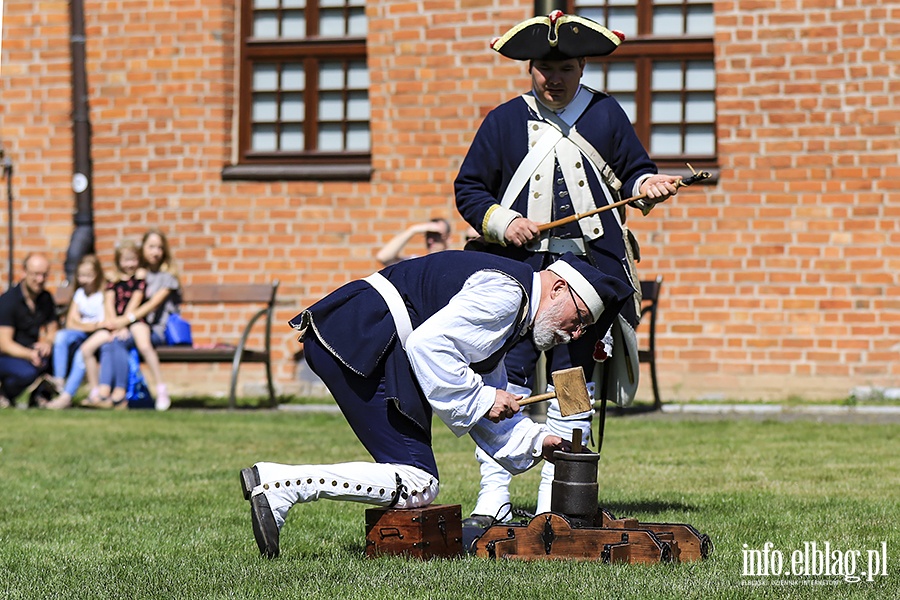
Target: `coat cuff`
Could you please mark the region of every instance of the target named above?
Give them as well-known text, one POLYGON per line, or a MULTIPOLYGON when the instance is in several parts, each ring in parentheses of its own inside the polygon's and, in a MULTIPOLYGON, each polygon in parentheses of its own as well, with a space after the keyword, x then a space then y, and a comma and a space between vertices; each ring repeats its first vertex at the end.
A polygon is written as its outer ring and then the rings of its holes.
POLYGON ((483 233, 486 241, 492 243, 497 243, 504 246, 506 245, 505 234, 507 228, 512 221, 516 218, 523 217, 520 213, 504 207, 496 203, 487 211, 483 220, 482 227, 483 233))
MULTIPOLYGON (((641 210, 644 216, 647 216, 652 209, 657 203, 651 200, 645 199, 636 200, 628 204, 641 210)), ((647 180, 654 175, 651 173, 647 173, 639 177, 635 183, 632 192, 632 196, 640 195, 640 186, 647 180)))

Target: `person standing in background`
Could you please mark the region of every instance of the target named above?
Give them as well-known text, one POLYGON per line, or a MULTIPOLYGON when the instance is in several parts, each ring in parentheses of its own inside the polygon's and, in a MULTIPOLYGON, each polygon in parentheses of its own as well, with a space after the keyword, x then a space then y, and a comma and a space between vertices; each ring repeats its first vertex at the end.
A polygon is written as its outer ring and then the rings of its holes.
MULTIPOLYGON (((661 175, 643 147, 626 113, 613 97, 580 84, 587 56, 605 56, 617 49, 623 37, 590 20, 556 11, 547 16, 533 18, 517 25, 491 43, 492 49, 507 57, 528 62, 532 90, 493 109, 479 127, 455 181, 456 204, 462 217, 483 236, 482 250, 520 260, 539 270, 569 251, 606 274, 622 280, 635 292, 609 330, 594 326, 580 340, 547 353, 547 373, 575 366, 583 367, 586 381, 599 383, 601 371, 596 364, 611 356, 611 383, 603 393, 620 404, 630 403, 637 386, 638 365, 634 330, 640 314, 640 294, 634 262, 639 256, 636 241, 625 225, 624 206, 541 232, 538 225, 591 211, 630 196, 647 195, 632 204, 646 214, 656 204, 676 193, 679 176, 661 175)), ((482 476, 481 490, 470 525, 490 526, 509 502, 510 474, 479 450, 482 476)), ((540 353, 531 339, 524 339, 507 354, 506 364, 513 393, 528 394, 534 384, 534 371, 540 353)), ((586 442, 590 437, 591 412, 563 419, 555 401, 548 406, 547 426, 557 435, 568 438, 575 427, 582 429, 586 442)), ((536 511, 548 511, 554 467, 548 463, 543 467, 536 511)))

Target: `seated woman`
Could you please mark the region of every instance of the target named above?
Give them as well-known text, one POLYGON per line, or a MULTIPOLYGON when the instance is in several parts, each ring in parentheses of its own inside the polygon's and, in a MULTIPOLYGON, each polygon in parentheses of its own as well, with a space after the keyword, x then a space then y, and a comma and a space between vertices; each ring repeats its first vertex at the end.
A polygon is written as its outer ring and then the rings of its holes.
POLYGON ((104 299, 106 318, 97 330, 81 345, 81 351, 92 388, 88 398, 81 406, 100 408, 128 408, 126 397, 129 377, 126 340, 142 331, 149 337, 149 329, 146 324, 137 322, 133 317, 134 310, 143 303, 146 285, 145 270, 139 267, 140 248, 133 241, 123 241, 116 245, 115 260, 117 271, 106 288, 104 299), (129 324, 123 325, 117 321, 124 315, 129 324), (98 375, 96 354, 99 348, 100 352, 99 371, 98 375))
MULTIPOLYGON (((140 244, 140 265, 143 270, 146 283, 144 291, 144 301, 138 306, 124 315, 115 317, 109 324, 112 329, 128 328, 131 338, 126 341, 129 347, 133 346, 137 348, 156 385, 155 408, 162 411, 167 410, 171 404, 166 385, 163 380, 158 356, 154 347, 167 344, 165 332, 169 315, 178 312, 181 296, 180 284, 166 236, 160 230, 153 228, 145 233, 140 244), (143 326, 134 327, 135 323, 143 326)), ((94 377, 94 382, 99 377, 98 372, 94 377)))

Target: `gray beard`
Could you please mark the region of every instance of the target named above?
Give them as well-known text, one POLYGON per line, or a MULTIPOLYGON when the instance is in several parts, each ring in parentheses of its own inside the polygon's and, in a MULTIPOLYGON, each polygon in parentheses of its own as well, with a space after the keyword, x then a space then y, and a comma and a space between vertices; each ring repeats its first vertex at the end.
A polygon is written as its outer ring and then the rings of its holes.
POLYGON ((560 315, 564 309, 562 303, 555 303, 537 315, 533 328, 533 340, 536 346, 539 351, 545 351, 557 345, 571 342, 571 335, 566 332, 559 329, 560 315))

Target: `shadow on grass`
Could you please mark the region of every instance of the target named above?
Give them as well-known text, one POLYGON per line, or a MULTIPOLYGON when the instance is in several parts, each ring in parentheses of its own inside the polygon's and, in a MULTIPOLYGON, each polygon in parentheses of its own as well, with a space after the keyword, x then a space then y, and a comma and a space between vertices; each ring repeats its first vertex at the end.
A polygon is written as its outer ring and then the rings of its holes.
POLYGON ((640 513, 644 514, 653 513, 660 513, 670 511, 682 511, 680 512, 695 510, 697 507, 679 502, 673 502, 654 500, 652 501, 639 501, 620 503, 606 503, 600 507, 607 510, 617 518, 623 518, 628 516, 632 513, 640 513))

